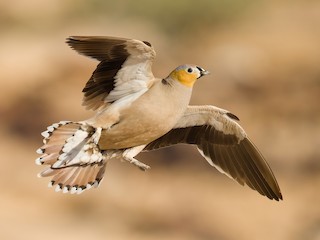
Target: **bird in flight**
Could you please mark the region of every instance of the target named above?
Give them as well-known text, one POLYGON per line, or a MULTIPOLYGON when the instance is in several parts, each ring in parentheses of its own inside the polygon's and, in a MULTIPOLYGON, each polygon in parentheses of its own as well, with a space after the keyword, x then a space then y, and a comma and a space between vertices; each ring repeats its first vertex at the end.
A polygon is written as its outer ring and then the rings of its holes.
POLYGON ((153 74, 151 69, 156 53, 150 42, 123 38, 109 37, 73 36, 66 39, 67 44, 79 53, 98 60, 99 63, 83 90, 84 95, 83 104, 87 109, 95 111, 95 115, 90 119, 78 122, 70 121, 62 121, 51 125, 42 133, 44 145, 36 151, 42 155, 36 159, 36 164, 49 166, 38 175, 42 177, 52 177, 49 186, 55 186, 56 191, 75 193, 80 193, 92 187, 97 187, 103 178, 107 162, 112 159, 118 159, 126 161, 145 171, 151 167, 134 158, 141 152, 153 150, 181 143, 195 145, 200 153, 210 165, 242 185, 247 185, 270 199, 281 200, 282 195, 274 174, 266 161, 259 151, 251 141, 242 127, 238 124, 238 117, 226 110, 211 105, 190 106, 189 103, 194 83, 209 72, 198 66, 188 64, 182 65, 173 70, 166 78, 156 78, 153 74))

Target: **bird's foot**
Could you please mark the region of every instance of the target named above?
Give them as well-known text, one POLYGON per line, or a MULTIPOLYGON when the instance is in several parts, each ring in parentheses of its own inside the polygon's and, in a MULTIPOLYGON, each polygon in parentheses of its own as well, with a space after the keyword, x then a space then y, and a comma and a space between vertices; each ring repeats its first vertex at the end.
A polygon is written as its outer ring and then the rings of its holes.
POLYGON ((145 171, 151 168, 151 167, 141 162, 134 158, 129 158, 126 157, 122 158, 126 161, 127 161, 132 164, 138 167, 140 170, 145 171))

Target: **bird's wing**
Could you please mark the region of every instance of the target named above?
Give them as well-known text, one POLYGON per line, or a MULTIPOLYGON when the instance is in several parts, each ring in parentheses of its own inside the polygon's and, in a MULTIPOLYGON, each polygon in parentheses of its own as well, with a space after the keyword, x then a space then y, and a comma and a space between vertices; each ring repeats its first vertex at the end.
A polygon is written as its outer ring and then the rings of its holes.
POLYGON ((140 96, 150 88, 154 81, 154 77, 151 70, 151 66, 156 54, 153 48, 149 42, 131 39, 108 37, 95 37, 74 36, 67 38, 67 44, 79 53, 99 60, 100 62, 83 90, 84 94, 83 104, 88 109, 96 110, 120 99, 127 98, 131 98, 135 99, 140 96))
POLYGON ((195 144, 203 157, 207 160, 209 164, 215 167, 220 171, 236 181, 242 185, 247 184, 248 186, 271 199, 279 200, 283 198, 277 182, 268 164, 253 143, 250 141, 242 127, 237 122, 238 118, 228 111, 212 106, 189 106, 185 113, 173 129, 163 136, 155 140, 146 146, 145 150, 152 150, 168 146, 179 143, 195 144))

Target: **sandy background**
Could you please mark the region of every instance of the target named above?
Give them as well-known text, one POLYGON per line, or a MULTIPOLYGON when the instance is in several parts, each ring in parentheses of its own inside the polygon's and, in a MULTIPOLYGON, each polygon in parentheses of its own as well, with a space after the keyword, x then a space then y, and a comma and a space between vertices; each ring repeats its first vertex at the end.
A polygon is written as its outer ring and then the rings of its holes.
POLYGON ((298 239, 311 240, 320 239, 320 85, 320 1, 217 1, 202 0, 194 1, 149 1, 145 0, 103 1, 58 1, 14 0, 0 2, 0 77, 1 81, 0 108, 0 239, 78 239, 172 239, 176 240, 207 239, 227 240, 232 239, 298 239), (191 104, 212 104, 229 110, 240 117, 242 125, 269 162, 279 182, 284 198, 282 202, 271 201, 246 187, 242 187, 219 173, 205 162, 193 147, 179 146, 155 152, 142 154, 137 158, 152 166, 151 170, 144 173, 126 163, 114 161, 109 164, 106 177, 99 189, 86 192, 80 196, 64 195, 46 187, 49 179, 39 179, 35 176, 42 168, 34 164, 35 151, 41 144, 41 133, 49 124, 62 120, 81 120, 93 115, 81 107, 82 89, 98 62, 76 54, 64 42, 69 35, 106 35, 127 37, 150 41, 158 53, 153 69, 157 76, 164 77, 175 67, 184 63, 195 63, 213 73, 197 82, 191 104))

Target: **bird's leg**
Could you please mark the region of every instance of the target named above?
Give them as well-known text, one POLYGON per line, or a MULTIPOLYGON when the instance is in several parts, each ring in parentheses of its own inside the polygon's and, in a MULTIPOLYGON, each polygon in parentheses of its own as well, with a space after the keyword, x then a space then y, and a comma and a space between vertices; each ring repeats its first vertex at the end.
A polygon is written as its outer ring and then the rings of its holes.
POLYGON ((140 170, 145 171, 151 168, 150 167, 150 166, 147 165, 143 163, 132 157, 132 158, 125 157, 123 158, 126 162, 127 161, 132 164, 138 167, 140 170))
POLYGON ((125 161, 127 161, 132 164, 138 167, 142 170, 145 171, 151 168, 147 165, 141 162, 134 158, 134 157, 144 149, 145 145, 141 145, 141 146, 134 147, 127 149, 124 151, 122 156, 125 161))

